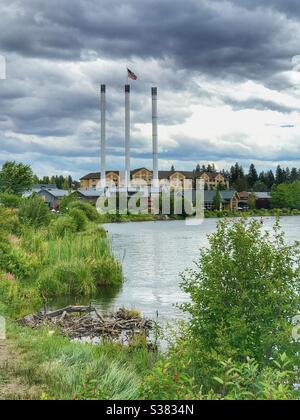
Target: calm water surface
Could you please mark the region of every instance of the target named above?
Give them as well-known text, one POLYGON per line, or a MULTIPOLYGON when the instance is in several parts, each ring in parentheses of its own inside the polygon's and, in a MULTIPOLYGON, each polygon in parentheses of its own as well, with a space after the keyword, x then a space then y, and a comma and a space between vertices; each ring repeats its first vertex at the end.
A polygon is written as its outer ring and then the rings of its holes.
MULTIPOLYGON (((121 224, 109 224, 105 225, 112 239, 112 244, 115 255, 122 262, 125 279, 123 286, 118 289, 107 289, 93 302, 100 310, 108 310, 124 306, 128 308, 137 308, 148 317, 155 318, 158 310, 159 319, 171 321, 182 317, 182 312, 173 305, 186 301, 187 297, 180 289, 180 273, 191 267, 200 254, 200 248, 207 245, 207 235, 215 231, 217 220, 207 218, 201 226, 187 226, 184 221, 127 223, 121 224)), ((280 219, 288 241, 300 240, 300 217, 288 217, 280 219)), ((271 229, 275 218, 265 218, 264 229, 271 229)))

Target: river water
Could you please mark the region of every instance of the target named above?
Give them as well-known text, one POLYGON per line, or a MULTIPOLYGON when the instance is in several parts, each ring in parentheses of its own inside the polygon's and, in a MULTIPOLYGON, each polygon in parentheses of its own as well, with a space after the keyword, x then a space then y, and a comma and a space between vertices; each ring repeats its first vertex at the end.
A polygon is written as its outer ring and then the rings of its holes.
MULTIPOLYGON (((125 281, 121 288, 106 288, 93 302, 100 310, 111 310, 123 306, 127 308, 138 308, 146 317, 156 318, 157 313, 160 321, 173 321, 181 318, 184 314, 174 305, 184 302, 188 297, 180 290, 180 273, 193 266, 194 261, 199 257, 201 247, 208 246, 207 235, 215 231, 217 219, 205 219, 202 225, 196 226, 187 226, 184 221, 141 222, 137 223, 107 224, 105 226, 111 236, 113 250, 116 257, 122 262, 125 281)), ((285 217, 280 220, 288 242, 300 240, 300 217, 285 217)), ((264 218, 264 229, 272 229, 275 218, 264 218)))

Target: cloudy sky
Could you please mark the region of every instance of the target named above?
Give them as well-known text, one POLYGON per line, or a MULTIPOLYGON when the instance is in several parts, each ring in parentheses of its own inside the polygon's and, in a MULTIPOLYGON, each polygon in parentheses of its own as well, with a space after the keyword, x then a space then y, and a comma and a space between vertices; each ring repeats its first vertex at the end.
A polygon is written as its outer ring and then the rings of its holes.
POLYGON ((159 117, 160 169, 168 169, 173 164, 179 169, 191 169, 198 163, 215 162, 218 167, 228 167, 237 160, 247 167, 253 160, 259 169, 272 168, 279 164, 300 167, 300 2, 296 0, 130 0, 126 2, 119 0, 0 0, 1 23, 0 55, 6 59, 6 80, 3 79, 3 58, 0 63, 0 164, 7 160, 15 160, 30 163, 38 175, 71 174, 77 178, 90 171, 99 170, 100 114, 99 84, 107 83, 108 123, 108 167, 122 169, 124 165, 124 87, 127 65, 138 75, 138 81, 132 83, 132 166, 151 166, 151 86, 159 86, 159 117))

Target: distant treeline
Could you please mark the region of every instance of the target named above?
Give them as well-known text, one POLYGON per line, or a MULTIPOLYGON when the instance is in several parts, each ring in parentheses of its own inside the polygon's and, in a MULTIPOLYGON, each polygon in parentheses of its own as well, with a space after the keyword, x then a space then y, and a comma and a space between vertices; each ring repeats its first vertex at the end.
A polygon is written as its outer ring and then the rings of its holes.
POLYGON ((75 189, 79 188, 80 184, 80 183, 74 180, 73 180, 72 176, 70 176, 64 177, 63 175, 48 177, 50 176, 45 176, 41 178, 38 178, 35 174, 34 179, 34 184, 48 184, 55 185, 59 189, 67 190, 71 189, 75 189))
MULTIPOLYGON (((221 170, 221 172, 230 182, 230 186, 239 192, 244 191, 249 191, 260 192, 271 191, 276 186, 285 183, 292 183, 296 181, 300 181, 300 169, 294 168, 282 168, 279 164, 275 172, 271 170, 258 172, 254 164, 250 165, 248 172, 245 172, 244 168, 237 162, 230 170, 221 170)), ((204 165, 197 165, 195 171, 198 172, 204 171, 208 172, 212 172, 216 171, 214 164, 206 166, 204 165)))

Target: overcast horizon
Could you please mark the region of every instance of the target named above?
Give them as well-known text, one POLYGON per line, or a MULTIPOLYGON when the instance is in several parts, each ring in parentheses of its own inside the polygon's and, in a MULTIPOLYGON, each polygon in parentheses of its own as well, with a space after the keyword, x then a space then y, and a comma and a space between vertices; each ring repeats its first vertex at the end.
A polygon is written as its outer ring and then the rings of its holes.
POLYGON ((138 76, 138 81, 131 81, 132 131, 132 168, 143 166, 152 168, 151 113, 151 86, 157 86, 159 97, 159 170, 165 170, 174 165, 176 169, 191 170, 198 164, 215 163, 217 168, 227 169, 237 161, 247 169, 253 161, 258 170, 273 169, 278 165, 300 168, 300 2, 293 0, 266 0, 263 5, 257 0, 224 1, 220 0, 151 1, 87 0, 54 0, 50 2, 35 0, 16 1, 0 0, 1 18, 0 53, 6 59, 6 80, 0 80, 0 166, 9 159, 30 164, 37 175, 71 174, 75 179, 100 169, 100 83, 107 84, 107 119, 108 169, 124 169, 124 88, 127 66, 138 76))

